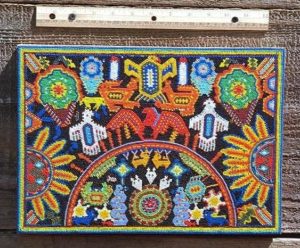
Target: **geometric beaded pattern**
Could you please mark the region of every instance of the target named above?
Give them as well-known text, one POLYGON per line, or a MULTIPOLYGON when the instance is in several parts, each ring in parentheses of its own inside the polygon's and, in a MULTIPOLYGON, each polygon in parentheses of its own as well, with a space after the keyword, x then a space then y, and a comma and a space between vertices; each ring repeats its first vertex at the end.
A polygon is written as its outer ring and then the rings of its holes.
POLYGON ((24 45, 18 48, 18 67, 19 77, 18 96, 19 158, 18 227, 20 232, 46 233, 162 233, 263 234, 280 232, 280 187, 282 144, 282 125, 284 50, 276 48, 181 48, 129 47, 47 46, 24 45))

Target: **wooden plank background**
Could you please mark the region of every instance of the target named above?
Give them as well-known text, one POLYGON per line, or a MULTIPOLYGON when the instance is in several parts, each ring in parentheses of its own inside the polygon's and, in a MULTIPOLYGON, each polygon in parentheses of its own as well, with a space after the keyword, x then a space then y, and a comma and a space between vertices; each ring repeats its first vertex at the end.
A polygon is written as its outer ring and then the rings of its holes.
POLYGON ((271 11, 271 24, 268 32, 221 32, 134 30, 80 29, 36 28, 34 22, 34 14, 35 4, 87 4, 85 0, 9 0, 5 1, 0 0, 0 135, 0 247, 80 247, 146 247, 228 247, 277 247, 300 247, 300 112, 300 0, 265 0, 259 1, 239 0, 177 0, 144 1, 140 0, 90 0, 89 3, 104 6, 178 7, 253 8, 265 8, 271 11), (121 235, 117 236, 73 235, 62 236, 58 235, 16 235, 16 216, 17 138, 16 118, 17 114, 16 45, 23 44, 63 44, 112 45, 176 46, 213 47, 281 47, 287 48, 287 57, 284 114, 284 140, 283 183, 282 235, 277 237, 231 237, 177 236, 138 235, 132 236, 121 235))

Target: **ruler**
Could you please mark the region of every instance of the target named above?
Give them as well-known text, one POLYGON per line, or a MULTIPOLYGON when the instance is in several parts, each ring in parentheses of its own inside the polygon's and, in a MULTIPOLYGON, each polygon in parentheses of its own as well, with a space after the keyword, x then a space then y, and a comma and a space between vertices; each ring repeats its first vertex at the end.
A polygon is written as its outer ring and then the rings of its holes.
POLYGON ((269 23, 269 10, 253 9, 187 9, 155 8, 100 7, 75 7, 39 6, 36 7, 36 26, 41 27, 57 27, 80 28, 118 28, 141 29, 171 29, 194 30, 244 30, 263 31, 268 29, 269 23))

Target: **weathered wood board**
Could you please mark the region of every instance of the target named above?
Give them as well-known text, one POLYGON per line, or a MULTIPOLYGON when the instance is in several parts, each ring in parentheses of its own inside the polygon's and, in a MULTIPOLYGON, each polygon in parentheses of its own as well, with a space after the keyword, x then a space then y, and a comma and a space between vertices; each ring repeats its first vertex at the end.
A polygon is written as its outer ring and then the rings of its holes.
MULTIPOLYGON (((163 0, 159 1, 151 0, 132 0, 128 1, 120 0, 89 0, 88 3, 90 5, 117 6, 147 7, 188 7, 211 8, 251 8, 280 9, 278 8, 287 9, 293 9, 300 8, 300 2, 297 0, 262 0, 258 1, 248 0, 224 0, 220 1, 216 0, 209 0, 205 1, 201 0, 163 0)), ((0 3, 3 2, 30 4, 52 4, 85 5, 87 4, 87 2, 83 0, 8 0, 0 0, 0 3)))
POLYGON ((300 238, 300 167, 300 72, 299 68, 300 62, 300 1, 293 0, 265 1, 217 1, 213 0, 205 1, 192 0, 180 1, 151 1, 133 0, 129 1, 119 0, 91 0, 89 4, 133 6, 174 7, 217 7, 268 8, 271 12, 270 28, 268 32, 221 32, 138 30, 80 29, 36 28, 34 22, 34 3, 79 4, 86 4, 81 0, 44 1, 34 0, 10 0, 11 3, 0 3, 0 148, 0 247, 61 247, 65 246, 82 247, 102 246, 109 247, 121 246, 136 247, 140 245, 149 246, 166 247, 170 246, 179 247, 186 245, 193 247, 242 247, 247 241, 248 247, 300 247, 300 240, 263 238, 222 238, 160 236, 108 236, 97 237, 93 236, 16 236, 16 215, 17 139, 16 132, 17 110, 16 45, 23 43, 30 44, 50 44, 121 45, 165 46, 226 47, 286 47, 287 53, 284 116, 284 149, 283 172, 283 209, 282 228, 284 235, 292 235, 300 238))
POLYGON ((165 248, 169 247, 176 248, 186 247, 191 248, 224 248, 241 248, 245 247, 250 248, 281 248, 285 247, 292 248, 298 248, 300 245, 299 239, 285 238, 277 239, 279 238, 274 239, 265 237, 254 240, 254 237, 222 237, 224 238, 193 236, 159 236, 155 235, 147 236, 143 235, 131 236, 120 236, 112 235, 108 236, 82 235, 76 236, 72 235, 63 237, 58 235, 53 236, 25 235, 17 235, 10 232, 0 234, 0 243, 2 248, 31 248, 35 247, 52 248, 59 248, 70 247, 74 248, 91 247, 101 247, 112 248, 127 247, 131 248, 148 247, 165 248))

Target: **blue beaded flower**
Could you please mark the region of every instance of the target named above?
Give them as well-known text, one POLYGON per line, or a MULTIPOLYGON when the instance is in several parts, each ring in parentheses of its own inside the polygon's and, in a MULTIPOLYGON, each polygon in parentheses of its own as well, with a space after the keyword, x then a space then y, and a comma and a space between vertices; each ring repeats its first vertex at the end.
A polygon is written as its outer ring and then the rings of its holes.
POLYGON ((102 74, 103 66, 101 61, 93 56, 89 56, 89 57, 84 59, 80 64, 80 69, 81 71, 80 76, 92 78, 96 77, 97 75, 99 76, 102 74))
POLYGON ((93 56, 89 56, 89 57, 84 59, 80 64, 80 77, 83 83, 83 85, 88 94, 95 94, 98 88, 98 87, 103 80, 103 62, 93 56))
POLYGON ((213 61, 202 57, 197 58, 192 65, 192 71, 191 74, 190 73, 192 85, 193 83, 200 93, 200 95, 209 95, 212 89, 212 85, 216 77, 215 66, 213 61))

